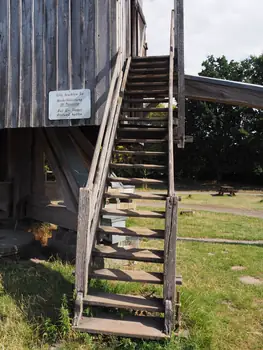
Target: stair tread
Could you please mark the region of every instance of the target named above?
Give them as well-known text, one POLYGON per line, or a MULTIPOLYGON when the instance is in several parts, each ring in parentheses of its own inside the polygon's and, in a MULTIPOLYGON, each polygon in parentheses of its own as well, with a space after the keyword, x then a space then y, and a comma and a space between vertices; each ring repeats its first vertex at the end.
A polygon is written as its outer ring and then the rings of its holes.
POLYGON ((152 262, 163 263, 164 261, 164 251, 160 250, 154 250, 134 248, 133 247, 129 248, 118 247, 108 246, 104 246, 100 245, 102 246, 96 246, 92 252, 93 256, 108 258, 128 260, 142 261, 145 262, 152 262))
POLYGON ((120 132, 128 131, 133 132, 133 131, 140 132, 167 132, 168 128, 166 127, 146 127, 142 125, 143 126, 138 127, 134 126, 135 127, 130 126, 124 127, 126 126, 121 125, 118 130, 120 132))
MULTIPOLYGON (((119 121, 124 122, 124 121, 128 122, 132 122, 139 121, 150 123, 159 122, 168 122, 168 118, 166 117, 159 117, 154 118, 142 117, 121 117, 119 120, 119 121)), ((131 126, 133 125, 132 123, 131 126)))
POLYGON ((137 73, 135 75, 134 73, 129 75, 128 82, 139 81, 155 81, 160 80, 165 81, 169 81, 169 74, 167 69, 166 71, 165 71, 161 73, 157 72, 155 73, 154 71, 150 73, 150 72, 147 74, 140 73, 142 74, 137 73))
POLYGON ((162 170, 167 169, 167 166, 165 165, 147 164, 134 164, 116 163, 112 163, 109 165, 113 168, 129 168, 146 169, 157 169, 162 170))
POLYGON ((165 59, 163 60, 168 60, 170 56, 166 55, 160 55, 156 56, 152 55, 154 56, 144 56, 134 57, 132 58, 132 62, 141 61, 155 61, 161 60, 165 59))
POLYGON ((154 284, 162 284, 163 282, 163 273, 157 272, 135 271, 131 270, 109 269, 98 269, 100 270, 95 270, 91 273, 89 277, 92 278, 110 280, 128 282, 138 282, 154 284))
POLYGON ((163 299, 159 298, 146 298, 142 296, 107 293, 98 291, 89 291, 89 293, 84 299, 84 303, 87 303, 88 305, 95 306, 108 307, 128 309, 137 310, 141 310, 151 312, 164 312, 163 299))
POLYGON ((126 150, 124 151, 114 150, 115 155, 116 154, 129 155, 148 156, 166 156, 167 154, 167 152, 163 152, 145 151, 130 151, 126 150))
MULTIPOLYGON (((109 269, 105 268, 107 269, 102 269, 94 270, 89 274, 89 278, 93 279, 110 280, 114 281, 133 282, 137 282, 153 284, 163 284, 163 273, 157 272, 150 272, 139 270, 141 271, 131 270, 109 269)), ((177 275, 176 280, 176 285, 182 285, 182 277, 177 275)))
POLYGON ((142 200, 140 199, 147 200, 162 200, 162 201, 166 200, 167 196, 166 194, 155 194, 147 193, 147 192, 139 194, 133 193, 121 193, 119 190, 115 192, 112 191, 108 192, 105 193, 105 197, 110 198, 131 199, 135 199, 142 200))
POLYGON ((119 182, 131 184, 135 183, 138 184, 167 184, 167 181, 154 179, 137 178, 133 178, 115 177, 108 177, 108 180, 111 182, 119 182))
POLYGON ((115 316, 107 314, 103 317, 82 317, 78 325, 75 329, 93 334, 99 334, 119 336, 128 337, 133 337, 141 339, 160 339, 167 338, 163 331, 164 327, 164 320, 159 318, 154 318, 138 316, 125 316, 125 320, 115 316))
POLYGON ((156 96, 161 97, 167 97, 169 93, 168 89, 164 89, 162 90, 131 90, 125 91, 125 94, 128 95, 138 95, 148 97, 152 97, 156 96))
POLYGON ((141 98, 142 99, 138 98, 137 99, 135 98, 125 98, 124 101, 126 103, 135 103, 133 104, 140 103, 159 103, 157 104, 164 103, 169 103, 169 100, 166 98, 153 99, 149 98, 147 99, 146 97, 145 99, 141 98))
POLYGON ((167 143, 167 139, 148 139, 150 138, 144 139, 130 139, 122 138, 118 138, 116 141, 116 143, 154 143, 152 144, 161 143, 167 143))
MULTIPOLYGON (((122 111, 125 112, 158 112, 162 113, 169 112, 169 108, 139 108, 133 107, 135 108, 131 107, 133 108, 122 108, 122 111)), ((129 118, 124 118, 127 119, 129 118)))
POLYGON ((165 212, 163 211, 140 211, 127 209, 123 210, 113 209, 104 208, 101 210, 101 214, 104 215, 122 216, 133 217, 155 218, 164 218, 165 216, 165 212))
POLYGON ((145 228, 137 227, 133 227, 132 229, 126 228, 122 228, 107 226, 101 226, 98 230, 99 233, 104 234, 108 234, 124 236, 134 237, 138 237, 159 238, 164 238, 164 230, 157 230, 145 228))

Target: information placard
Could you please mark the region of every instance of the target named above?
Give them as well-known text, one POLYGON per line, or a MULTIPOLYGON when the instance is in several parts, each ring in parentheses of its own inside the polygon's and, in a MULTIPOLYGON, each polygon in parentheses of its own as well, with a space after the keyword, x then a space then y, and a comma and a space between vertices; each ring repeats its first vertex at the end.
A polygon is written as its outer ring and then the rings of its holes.
POLYGON ((83 89, 79 90, 52 91, 49 94, 49 120, 60 120, 83 119, 89 119, 91 116, 91 91, 87 89, 83 89))

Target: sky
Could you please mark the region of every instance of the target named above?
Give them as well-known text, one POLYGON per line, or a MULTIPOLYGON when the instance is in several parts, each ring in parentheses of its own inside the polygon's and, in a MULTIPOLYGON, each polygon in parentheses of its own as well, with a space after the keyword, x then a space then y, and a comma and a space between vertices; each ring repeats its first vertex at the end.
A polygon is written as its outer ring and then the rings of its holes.
MULTIPOLYGON (((263 0, 184 0, 185 4, 185 68, 187 74, 197 74, 201 69, 201 63, 205 60, 207 56, 212 54, 217 57, 224 55, 229 59, 241 60, 251 55, 259 55, 263 53, 263 0)), ((143 0, 143 6, 145 15, 147 22, 147 39, 149 50, 147 55, 165 55, 169 53, 170 25, 171 10, 174 6, 174 0, 143 0)))

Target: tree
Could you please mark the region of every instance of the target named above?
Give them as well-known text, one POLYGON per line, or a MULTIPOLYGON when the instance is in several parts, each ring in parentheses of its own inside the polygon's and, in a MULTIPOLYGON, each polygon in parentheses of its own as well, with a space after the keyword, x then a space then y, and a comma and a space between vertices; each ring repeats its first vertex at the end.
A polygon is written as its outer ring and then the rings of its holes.
MULTIPOLYGON (((251 180, 256 181, 263 172, 263 111, 248 108, 225 105, 217 103, 212 103, 187 100, 187 106, 186 125, 187 135, 194 135, 194 143, 190 145, 186 145, 186 149, 182 152, 178 152, 178 165, 176 171, 184 177, 195 177, 201 179, 234 180, 248 181, 251 180)), ((228 61, 225 56, 217 58, 210 56, 202 64, 203 68, 199 75, 204 76, 246 82, 256 84, 263 84, 263 55, 258 57, 252 56, 240 62, 232 61, 228 61)))

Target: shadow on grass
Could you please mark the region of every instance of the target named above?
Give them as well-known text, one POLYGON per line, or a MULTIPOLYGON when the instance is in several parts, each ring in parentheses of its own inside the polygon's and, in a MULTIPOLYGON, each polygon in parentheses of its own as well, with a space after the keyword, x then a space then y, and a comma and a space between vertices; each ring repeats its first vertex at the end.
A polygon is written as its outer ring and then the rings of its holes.
POLYGON ((63 299, 65 300, 65 295, 68 303, 72 303, 73 291, 73 285, 69 271, 66 276, 59 271, 60 267, 62 268, 62 263, 58 263, 53 269, 49 263, 44 263, 36 261, 37 262, 27 261, 19 261, 19 263, 1 263, 0 267, 4 292, 14 300, 18 308, 22 309, 26 317, 29 324, 41 329, 48 318, 53 324, 58 324, 60 317, 60 311, 63 299))

